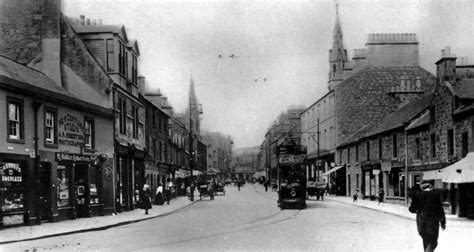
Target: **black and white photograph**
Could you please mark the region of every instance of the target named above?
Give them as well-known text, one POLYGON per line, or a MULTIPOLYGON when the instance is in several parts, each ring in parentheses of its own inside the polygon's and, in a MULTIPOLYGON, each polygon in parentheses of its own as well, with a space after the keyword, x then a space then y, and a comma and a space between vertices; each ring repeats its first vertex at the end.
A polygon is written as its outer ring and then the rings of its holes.
POLYGON ((471 251, 474 237, 474 35, 474 1, 462 0, 0 0, 0 122, 0 252, 81 251, 366 251, 471 251))

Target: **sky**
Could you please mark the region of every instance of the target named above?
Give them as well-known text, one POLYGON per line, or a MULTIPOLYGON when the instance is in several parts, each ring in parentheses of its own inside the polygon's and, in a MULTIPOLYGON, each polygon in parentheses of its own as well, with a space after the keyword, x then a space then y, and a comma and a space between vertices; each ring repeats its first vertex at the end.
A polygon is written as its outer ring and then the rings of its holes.
MULTIPOLYGON (((124 25, 129 39, 137 39, 140 52, 139 65, 139 74, 145 77, 151 89, 159 88, 167 97, 175 112, 183 112, 187 105, 191 75, 194 81, 197 98, 203 109, 201 131, 216 132, 232 136, 235 148, 257 146, 263 142, 266 131, 279 114, 291 106, 308 107, 328 92, 327 85, 329 69, 328 52, 332 45, 332 35, 336 18, 336 0, 290 0, 286 1, 272 0, 223 0, 217 1, 185 0, 62 0, 62 11, 67 17, 78 18, 82 14, 91 19, 101 19, 105 25, 124 25)), ((435 75, 435 62, 439 59, 441 49, 448 45, 458 57, 469 57, 474 64, 474 1, 434 0, 338 0, 339 18, 342 26, 344 46, 352 59, 354 49, 365 48, 368 33, 416 33, 419 44, 420 65, 435 75)))

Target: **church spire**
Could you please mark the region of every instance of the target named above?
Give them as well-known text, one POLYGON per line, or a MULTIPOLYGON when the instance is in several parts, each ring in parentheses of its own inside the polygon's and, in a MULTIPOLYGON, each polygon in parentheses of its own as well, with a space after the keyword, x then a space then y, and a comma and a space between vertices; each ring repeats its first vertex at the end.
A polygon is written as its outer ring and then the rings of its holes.
POLYGON ((335 26, 333 32, 333 44, 332 49, 329 50, 329 60, 330 66, 329 83, 328 88, 332 91, 333 86, 341 81, 343 77, 343 71, 344 67, 348 60, 347 57, 347 52, 344 48, 343 43, 343 37, 342 30, 339 17, 339 6, 336 0, 336 19, 335 26))
POLYGON ((193 76, 191 74, 189 93, 189 98, 188 102, 189 102, 188 106, 187 115, 189 122, 192 122, 192 125, 188 125, 188 126, 193 128, 193 132, 199 135, 200 131, 200 121, 199 116, 201 112, 200 106, 198 103, 195 91, 193 76))

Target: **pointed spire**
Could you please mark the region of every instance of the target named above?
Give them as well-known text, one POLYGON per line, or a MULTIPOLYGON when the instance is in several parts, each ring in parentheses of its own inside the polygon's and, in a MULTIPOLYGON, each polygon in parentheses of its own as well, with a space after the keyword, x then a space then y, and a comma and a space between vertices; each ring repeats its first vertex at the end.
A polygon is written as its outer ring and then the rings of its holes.
POLYGON ((342 81, 343 75, 343 71, 344 67, 348 60, 347 56, 347 52, 344 47, 343 42, 343 37, 341 25, 339 17, 339 6, 337 0, 335 0, 336 19, 335 26, 333 32, 333 43, 332 47, 329 52, 329 62, 330 66, 329 83, 329 91, 333 88, 332 82, 337 83, 342 81))

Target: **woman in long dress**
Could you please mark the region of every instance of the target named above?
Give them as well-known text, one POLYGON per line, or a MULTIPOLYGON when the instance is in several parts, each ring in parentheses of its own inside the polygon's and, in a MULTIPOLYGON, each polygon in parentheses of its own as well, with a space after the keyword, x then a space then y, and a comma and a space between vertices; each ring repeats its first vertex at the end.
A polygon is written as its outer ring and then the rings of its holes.
POLYGON ((148 210, 151 209, 151 193, 148 185, 146 184, 145 183, 143 190, 143 207, 145 210, 145 214, 148 214, 148 210))
POLYGON ((163 187, 161 183, 158 183, 158 185, 155 196, 155 204, 158 205, 162 205, 164 204, 163 191, 163 187))

